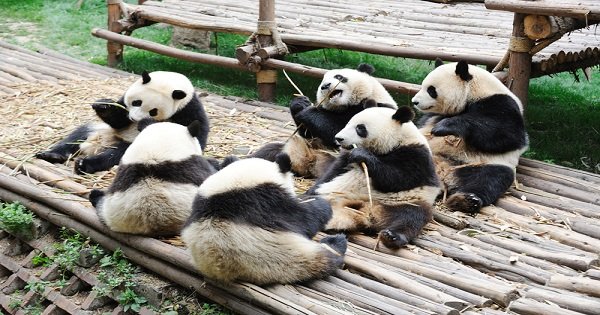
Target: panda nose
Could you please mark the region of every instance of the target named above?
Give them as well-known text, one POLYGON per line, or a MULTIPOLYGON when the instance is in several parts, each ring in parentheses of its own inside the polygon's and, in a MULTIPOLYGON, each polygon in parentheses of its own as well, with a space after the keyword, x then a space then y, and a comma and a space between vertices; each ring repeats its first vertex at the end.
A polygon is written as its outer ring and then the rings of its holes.
POLYGON ((336 145, 339 145, 337 146, 341 145, 341 144, 344 140, 344 138, 339 137, 335 137, 335 141, 336 145))
POLYGON ((412 103, 415 107, 416 106, 420 103, 417 101, 412 101, 412 103))
POLYGON ((331 83, 328 83, 321 85, 321 90, 325 90, 330 88, 329 87, 331 86, 331 83))

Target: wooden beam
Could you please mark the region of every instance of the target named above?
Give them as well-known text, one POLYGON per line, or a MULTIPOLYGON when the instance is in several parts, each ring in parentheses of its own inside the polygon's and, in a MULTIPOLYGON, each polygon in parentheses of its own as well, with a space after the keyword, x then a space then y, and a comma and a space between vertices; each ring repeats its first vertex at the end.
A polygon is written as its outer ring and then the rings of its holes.
MULTIPOLYGON (((121 18, 120 0, 107 0, 108 24, 108 30, 114 32, 119 33, 121 28, 119 22, 120 16, 121 18)), ((107 47, 108 57, 107 63, 109 67, 115 67, 122 62, 123 56, 123 45, 112 41, 107 41, 107 47)))
MULTIPOLYGON (((273 45, 272 33, 268 30, 267 25, 271 24, 275 24, 275 0, 260 0, 259 5, 259 14, 257 26, 257 40, 261 48, 262 47, 269 47, 273 45)), ((276 71, 267 67, 261 67, 261 70, 256 74, 258 93, 258 100, 263 101, 270 102, 274 100, 276 87, 277 75, 276 71)))
POLYGON ((513 24, 513 30, 510 47, 509 71, 508 84, 512 91, 521 101, 524 107, 526 106, 528 99, 528 95, 529 81, 531 73, 532 56, 529 54, 529 50, 524 43, 531 42, 526 36, 524 32, 524 22, 525 14, 515 13, 513 24), (517 47, 517 42, 520 47, 517 47))

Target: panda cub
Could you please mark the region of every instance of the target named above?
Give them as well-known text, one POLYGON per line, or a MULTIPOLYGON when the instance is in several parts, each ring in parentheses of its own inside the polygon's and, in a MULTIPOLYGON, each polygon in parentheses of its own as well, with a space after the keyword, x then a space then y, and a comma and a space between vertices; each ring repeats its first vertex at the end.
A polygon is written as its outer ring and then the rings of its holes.
POLYGON ((216 171, 212 164, 202 157, 202 151, 197 139, 202 133, 202 122, 196 121, 187 126, 166 122, 153 123, 144 128, 146 120, 139 122, 143 129, 126 151, 119 165, 116 176, 107 191, 93 190, 88 198, 96 209, 99 217, 112 231, 153 236, 178 234, 191 213, 192 205, 197 189, 204 180, 216 171))
POLYGON ((290 103, 290 111, 293 119, 298 129, 298 135, 292 136, 287 143, 276 143, 268 144, 255 153, 254 156, 272 160, 275 155, 282 151, 290 156, 292 163, 292 169, 296 174, 306 177, 318 177, 334 159, 332 153, 337 147, 334 137, 348 122, 354 115, 368 106, 366 102, 375 102, 380 106, 396 108, 396 103, 382 85, 371 74, 376 70, 369 64, 360 64, 357 69, 337 69, 326 72, 317 91, 315 107, 307 97, 297 97, 290 103))
POLYGON ((75 173, 93 173, 99 171, 106 170, 119 163, 124 152, 139 132, 136 123, 145 118, 151 118, 158 121, 169 121, 186 126, 195 121, 199 121, 201 128, 198 140, 203 150, 206 145, 209 129, 209 123, 208 118, 190 80, 183 75, 175 72, 156 71, 151 73, 144 72, 141 78, 132 84, 118 101, 107 99, 101 99, 95 102, 92 107, 102 122, 92 122, 82 125, 65 138, 53 146, 47 151, 37 153, 36 157, 55 163, 63 163, 72 155, 78 153, 83 156, 75 161, 75 173))
POLYGON ((342 265, 347 243, 345 236, 341 234, 325 237, 318 243, 310 239, 323 228, 331 216, 331 208, 325 200, 315 196, 310 196, 300 201, 295 194, 289 157, 284 154, 279 154, 274 163, 257 157, 235 161, 207 179, 200 187, 193 205, 193 212, 182 233, 182 238, 186 244, 196 267, 203 275, 222 282, 245 281, 260 285, 275 283, 291 283, 324 277, 333 272, 342 265))
POLYGON ((397 110, 376 107, 366 109, 353 117, 342 131, 336 134, 335 138, 347 151, 343 151, 327 171, 307 193, 320 195, 331 203, 334 217, 327 223, 326 229, 352 231, 364 230, 378 232, 378 237, 386 247, 395 249, 409 242, 419 234, 423 227, 431 218, 432 206, 440 191, 440 187, 426 138, 419 131, 412 121, 414 114, 410 107, 404 106, 397 110), (361 163, 366 165, 369 176, 368 183, 361 163), (368 185, 370 184, 372 204, 370 204, 368 185))
POLYGON ((421 132, 428 137, 439 177, 443 181, 449 196, 445 203, 451 210, 475 213, 483 206, 491 205, 508 189, 515 179, 515 170, 520 156, 528 147, 528 137, 525 129, 522 104, 518 98, 493 75, 483 69, 468 64, 464 61, 442 65, 436 61, 437 68, 427 75, 422 84, 422 89, 413 97, 412 101, 415 107, 426 114, 421 120, 421 132))

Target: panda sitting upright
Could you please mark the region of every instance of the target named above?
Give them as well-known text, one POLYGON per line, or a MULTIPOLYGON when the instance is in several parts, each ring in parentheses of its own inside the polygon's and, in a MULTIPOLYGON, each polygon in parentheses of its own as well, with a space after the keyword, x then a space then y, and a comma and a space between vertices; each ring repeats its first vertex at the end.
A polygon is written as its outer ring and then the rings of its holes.
POLYGON ((200 121, 200 133, 198 140, 203 150, 206 145, 209 129, 209 123, 208 118, 191 82, 186 76, 173 72, 157 71, 151 73, 143 72, 142 77, 130 86, 122 97, 116 102, 110 99, 101 99, 95 102, 92 107, 102 122, 90 122, 79 127, 64 139, 52 146, 49 150, 37 153, 36 157, 54 163, 63 163, 72 155, 78 153, 84 157, 75 160, 75 172, 80 173, 92 173, 108 169, 118 163, 127 148, 138 134, 137 122, 145 118, 151 118, 157 121, 168 121, 186 126, 195 121, 200 121))
POLYGON ((492 204, 510 187, 515 177, 515 170, 520 156, 528 147, 528 137, 525 129, 522 104, 518 98, 493 75, 481 68, 469 65, 464 61, 442 65, 439 60, 434 70, 423 80, 421 90, 413 97, 412 101, 415 107, 426 114, 421 120, 421 132, 428 137, 438 175, 445 185, 449 196, 445 202, 450 210, 477 213, 481 207, 492 204))
POLYGON ((194 264, 203 275, 222 282, 247 281, 255 284, 290 283, 325 277, 333 272, 342 265, 347 244, 345 235, 326 236, 318 243, 312 239, 331 217, 331 209, 327 202, 321 198, 312 195, 300 201, 295 194, 289 157, 283 152, 276 157, 276 163, 258 158, 250 158, 232 162, 206 180, 200 187, 193 205, 193 212, 182 232, 182 236, 191 254, 194 264))
POLYGON ((385 246, 395 249, 409 242, 419 234, 423 227, 431 219, 433 203, 441 190, 426 138, 422 135, 412 121, 414 114, 410 107, 404 106, 396 110, 378 107, 368 108, 355 115, 335 137, 341 146, 349 150, 341 153, 327 171, 307 193, 320 195, 331 203, 333 214, 332 218, 327 224, 326 229, 331 230, 358 231, 373 231, 379 234, 379 238, 385 246), (369 177, 368 182, 361 163, 365 164, 369 177))
POLYGON ((397 108, 396 103, 382 85, 371 75, 375 70, 370 64, 360 64, 357 69, 338 69, 327 71, 317 91, 317 101, 314 107, 308 98, 304 96, 293 99, 290 105, 290 111, 295 123, 298 128, 297 135, 292 136, 287 143, 275 143, 267 144, 256 152, 253 156, 272 160, 282 150, 290 156, 292 163, 292 170, 298 175, 306 177, 318 177, 334 159, 332 152, 338 147, 334 140, 335 136, 348 122, 354 115, 365 108, 367 100, 375 101, 379 106, 397 108))
POLYGON ((162 122, 150 124, 149 120, 143 120, 139 124, 143 129, 126 151, 122 158, 111 186, 106 191, 92 190, 89 197, 92 204, 96 209, 99 217, 112 231, 153 236, 178 234, 191 213, 192 204, 199 186, 207 177, 216 172, 215 167, 202 156, 202 150, 196 138, 201 135, 202 125, 197 120, 186 127, 168 122, 162 122))

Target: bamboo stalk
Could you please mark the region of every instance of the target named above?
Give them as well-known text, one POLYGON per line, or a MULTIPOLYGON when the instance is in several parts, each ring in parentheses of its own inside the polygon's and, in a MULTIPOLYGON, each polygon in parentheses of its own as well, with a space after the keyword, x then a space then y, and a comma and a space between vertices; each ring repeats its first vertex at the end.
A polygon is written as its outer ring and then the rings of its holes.
POLYGON ((582 313, 580 313, 561 308, 555 305, 551 305, 526 298, 522 298, 513 302, 510 306, 510 311, 520 314, 527 315, 578 315, 582 313))
POLYGON ((570 292, 562 290, 539 288, 529 288, 523 297, 535 300, 540 302, 551 301, 561 307, 570 310, 586 314, 593 315, 597 314, 598 310, 600 310, 600 300, 581 295, 576 295, 570 292))
POLYGON ((560 275, 553 275, 546 284, 547 286, 573 291, 579 292, 585 294, 596 297, 600 297, 600 281, 592 279, 581 277, 575 277, 560 275))

